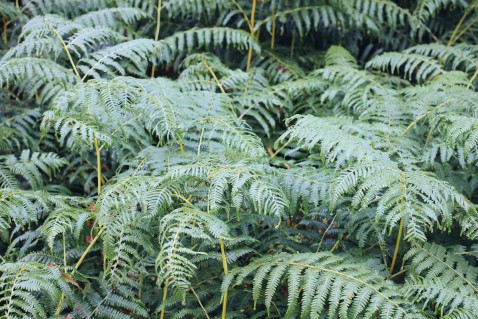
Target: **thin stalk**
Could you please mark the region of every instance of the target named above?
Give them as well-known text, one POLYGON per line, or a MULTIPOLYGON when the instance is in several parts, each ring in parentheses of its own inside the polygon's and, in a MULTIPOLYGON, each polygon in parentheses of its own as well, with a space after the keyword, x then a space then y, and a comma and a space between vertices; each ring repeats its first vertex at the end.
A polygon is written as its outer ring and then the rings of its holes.
POLYGON ((80 78, 81 78, 75 64, 74 63, 71 55, 69 50, 67 46, 63 40, 61 36, 55 28, 50 24, 49 25, 50 27, 60 41, 68 57, 70 63, 75 74, 80 78))
POLYGON ((90 243, 86 250, 85 250, 80 258, 76 264, 75 263, 74 270, 72 271, 72 275, 74 274, 76 270, 80 267, 86 256, 92 248, 96 242, 102 234, 104 230, 104 228, 101 228, 98 233, 93 239, 90 243))
POLYGON ((386 279, 388 280, 392 279, 397 276, 407 271, 407 269, 402 269, 402 270, 394 274, 387 277, 386 279))
POLYGON ((63 242, 62 240, 63 250, 63 259, 65 269, 67 267, 66 256, 66 247, 65 238, 65 234, 63 231, 62 235, 64 236, 62 236, 63 242))
POLYGON ((457 39, 455 39, 456 36, 458 32, 465 20, 465 19, 469 13, 475 6, 476 5, 472 5, 465 11, 459 22, 455 28, 447 44, 447 48, 448 47, 455 43, 457 39))
POLYGON ((286 143, 281 147, 273 154, 271 155, 271 159, 275 158, 285 147, 288 147, 286 146, 290 143, 288 142, 286 143))
POLYGON ((469 82, 467 86, 467 88, 470 88, 472 85, 474 81, 478 75, 478 68, 477 70, 472 77, 469 82))
POLYGON ((206 319, 210 319, 209 315, 208 315, 207 311, 204 307, 198 296, 195 291, 193 287, 191 285, 191 290, 195 296, 206 317, 208 318, 206 319))
MULTIPOLYGON (((255 19, 256 4, 256 0, 253 0, 252 7, 251 17, 250 22, 250 31, 252 39, 254 37, 255 19)), ((249 71, 252 59, 252 43, 250 43, 249 46, 248 58, 247 59, 246 71, 249 71)))
MULTIPOLYGON (((224 274, 227 275, 228 273, 227 261, 226 258, 224 245, 222 239, 220 238, 219 240, 221 252, 222 261, 223 265, 224 274)), ((227 307, 228 291, 226 290, 224 294, 222 313, 222 319, 226 319, 227 307)))
POLYGON ((470 22, 469 22, 463 30, 456 36, 454 41, 456 42, 457 41, 470 29, 473 25, 474 24, 478 21, 478 17, 476 17, 470 22))
MULTIPOLYGON (((95 236, 86 249, 78 261, 75 265, 73 270, 70 275, 74 275, 83 262, 85 258, 92 248, 96 242, 102 234, 105 228, 101 228, 97 235, 95 236)), ((62 293, 57 309, 55 313, 57 316, 60 315, 65 296, 64 293, 62 293)))
POLYGON ((293 57, 294 51, 295 41, 296 35, 296 31, 294 28, 292 34, 292 39, 290 51, 290 57, 293 57))
POLYGON ((276 22, 276 16, 273 11, 272 20, 272 28, 271 32, 272 34, 271 41, 271 45, 270 47, 272 51, 274 48, 275 42, 275 38, 276 22))
POLYGON ((4 39, 4 44, 7 44, 8 42, 7 28, 7 24, 8 24, 5 18, 3 16, 2 21, 3 19, 3 23, 4 39))
POLYGON ((400 244, 403 230, 404 224, 404 219, 403 216, 400 220, 400 222, 398 234, 397 238, 394 252, 391 265, 390 268, 390 274, 392 275, 396 261, 400 244))
POLYGON ((216 83, 216 84, 222 93, 224 94, 226 93, 224 88, 217 77, 215 73, 209 65, 205 60, 202 61, 210 73, 213 77, 216 83))
MULTIPOLYGON (((157 41, 158 41, 160 29, 161 12, 162 8, 162 0, 158 0, 157 7, 157 16, 155 36, 154 40, 157 41)), ((153 64, 151 73, 151 77, 154 77, 155 71, 155 65, 153 64)))
MULTIPOLYGON (((425 113, 420 116, 405 129, 401 134, 401 136, 403 136, 412 128, 417 124, 417 122, 421 120, 433 112, 450 103, 454 101, 453 99, 448 99, 431 110, 425 113)), ((476 74, 478 75, 478 70, 476 74)))
POLYGON ((94 140, 94 144, 96 153, 97 161, 97 169, 98 187, 98 195, 102 194, 101 193, 102 180, 101 163, 101 149, 99 146, 98 140, 95 136, 94 140))
POLYGON ((160 319, 164 319, 165 311, 165 304, 164 304, 167 298, 168 291, 169 279, 170 278, 168 278, 165 283, 165 286, 163 292, 163 300, 162 298, 163 303, 163 307, 161 311, 160 318, 160 319))

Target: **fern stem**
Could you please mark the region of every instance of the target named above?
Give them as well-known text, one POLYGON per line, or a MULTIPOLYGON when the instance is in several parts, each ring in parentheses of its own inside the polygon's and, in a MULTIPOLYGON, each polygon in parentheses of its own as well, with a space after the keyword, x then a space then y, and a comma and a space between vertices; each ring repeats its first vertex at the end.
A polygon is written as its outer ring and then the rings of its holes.
POLYGON ((232 3, 236 6, 243 16, 247 24, 249 29, 251 29, 251 24, 249 19, 247 15, 244 11, 244 10, 240 4, 235 0, 231 0, 232 3))
MULTIPOLYGON (((75 265, 73 270, 70 275, 74 275, 83 262, 85 258, 92 248, 96 242, 102 234, 105 228, 101 228, 97 235, 95 236, 86 249, 78 261, 75 265)), ((65 295, 62 293, 57 309, 55 313, 57 316, 61 313, 61 309, 63 304, 65 295)))
MULTIPOLYGON (((412 128, 417 124, 417 122, 421 120, 433 112, 450 103, 454 101, 454 99, 448 99, 431 110, 425 113, 420 116, 405 129, 401 134, 401 136, 403 136, 412 128)), ((478 71, 474 74, 478 75, 478 71)))
MULTIPOLYGON (((222 261, 224 273, 226 276, 228 273, 227 261, 226 259, 225 250, 223 242, 224 241, 220 238, 219 240, 221 252, 222 261)), ((224 294, 223 298, 222 319, 226 319, 227 308, 228 290, 226 290, 224 294)))
POLYGON ((163 297, 162 301, 163 303, 163 307, 161 311, 160 318, 160 319, 164 319, 165 313, 165 300, 166 302, 168 292, 169 278, 165 281, 164 287, 165 285, 163 292, 163 297))
POLYGON ((193 287, 191 285, 191 290, 195 296, 199 304, 205 315, 207 319, 211 319, 210 318, 208 314, 207 311, 204 307, 201 301, 195 291, 193 287))
POLYGON ((403 230, 404 224, 404 219, 403 216, 400 220, 400 222, 398 234, 395 247, 393 256, 390 268, 390 274, 393 274, 393 272, 397 257, 400 244, 403 230))
POLYGON ((61 36, 55 28, 49 23, 48 24, 49 26, 55 34, 60 41, 68 57, 69 61, 76 76, 77 76, 80 78, 81 78, 75 64, 74 63, 72 57, 68 48, 66 44, 63 40, 61 36))
MULTIPOLYGON (((251 42, 253 37, 254 38, 255 18, 256 4, 256 0, 253 0, 252 4, 252 8, 250 24, 251 42)), ((252 58, 252 43, 250 43, 249 46, 248 58, 247 59, 246 71, 249 71, 250 69, 251 62, 252 58)))
POLYGON ((293 29, 292 34, 292 39, 290 51, 290 56, 292 59, 294 52, 295 41, 296 35, 296 31, 297 30, 293 29))
MULTIPOLYGON (((158 41, 160 29, 161 16, 162 4, 162 0, 158 0, 157 7, 157 16, 155 36, 154 40, 157 41, 158 41)), ((151 73, 151 77, 154 77, 155 71, 155 67, 157 67, 153 64, 151 73)))
POLYGON ((63 253, 63 259, 65 269, 67 267, 66 256, 66 247, 65 238, 65 234, 63 231, 62 236, 63 241, 62 239, 63 253))
POLYGON ((467 25, 456 37, 454 41, 455 42, 459 40, 473 25, 474 24, 478 21, 478 17, 475 17, 471 22, 467 24, 467 25))
POLYGON ((447 47, 449 47, 456 42, 455 38, 459 30, 464 22, 466 18, 469 13, 476 5, 471 5, 464 13, 459 22, 455 28, 447 44, 447 47))
POLYGON ((273 11, 272 19, 271 42, 270 49, 273 50, 274 48, 275 43, 275 39, 276 21, 276 17, 273 11))
POLYGON ((478 69, 477 69, 472 77, 469 82, 467 86, 468 90, 471 87, 474 81, 478 75, 478 69))
POLYGON ((98 195, 102 194, 101 193, 101 188, 102 184, 101 179, 102 181, 101 162, 101 149, 99 146, 98 140, 95 136, 94 140, 94 144, 96 153, 97 161, 97 169, 98 187, 98 195))
POLYGON ((7 22, 5 18, 3 17, 2 16, 3 23, 4 39, 4 44, 7 44, 8 43, 7 26, 7 22))
POLYGON ((403 269, 394 274, 387 277, 386 279, 389 280, 407 271, 407 269, 403 269))
POLYGON ((96 242, 102 234, 104 230, 104 228, 101 228, 98 233, 93 239, 90 243, 86 250, 85 250, 80 258, 76 264, 75 263, 74 269, 72 272, 72 274, 74 274, 76 270, 80 267, 86 256, 92 248, 96 242))
POLYGON ((214 81, 215 79, 216 84, 219 88, 223 94, 227 94, 226 93, 224 89, 224 88, 217 77, 215 73, 209 65, 205 60, 202 61, 210 73, 213 77, 214 81))

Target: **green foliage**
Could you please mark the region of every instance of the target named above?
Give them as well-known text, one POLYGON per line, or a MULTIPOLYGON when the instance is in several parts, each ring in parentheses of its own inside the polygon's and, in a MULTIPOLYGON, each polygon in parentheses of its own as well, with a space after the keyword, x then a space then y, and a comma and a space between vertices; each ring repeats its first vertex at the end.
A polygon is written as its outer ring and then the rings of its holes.
POLYGON ((478 209, 478 133, 478 62, 476 2, 464 0, 393 1, 389 0, 276 0, 272 1, 220 0, 32 0, 0 2, 0 215, 0 318, 317 318, 475 318, 478 310, 478 209))

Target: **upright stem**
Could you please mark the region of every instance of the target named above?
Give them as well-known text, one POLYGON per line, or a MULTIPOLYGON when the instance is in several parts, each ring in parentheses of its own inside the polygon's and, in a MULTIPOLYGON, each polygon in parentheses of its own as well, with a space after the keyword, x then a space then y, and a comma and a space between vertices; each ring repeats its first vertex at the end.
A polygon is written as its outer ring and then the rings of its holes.
POLYGON ((98 140, 95 136, 94 140, 94 144, 96 152, 97 160, 97 168, 98 188, 98 195, 102 194, 101 193, 102 180, 101 163, 101 149, 99 146, 98 140))
POLYGON ((399 229, 395 247, 394 253, 392 261, 390 268, 390 274, 393 274, 393 272, 397 257, 400 244, 403 230, 404 222, 404 218, 402 217, 400 221, 399 229))
MULTIPOLYGON (((162 0, 158 0, 157 7, 157 16, 155 37, 155 41, 158 41, 160 29, 160 25, 162 0)), ((154 77, 155 69, 155 65, 153 64, 151 73, 151 77, 154 77)))
MULTIPOLYGON (((221 254, 223 266, 224 274, 227 275, 228 273, 227 261, 226 258, 224 245, 222 239, 219 239, 220 246, 221 250, 221 254)), ((222 315, 222 319, 226 319, 227 308, 227 304, 228 292, 227 289, 224 294, 223 304, 222 315)))
POLYGON ((274 48, 275 43, 275 39, 276 21, 276 16, 273 11, 272 20, 272 29, 271 31, 272 35, 271 39, 271 43, 270 47, 272 51, 274 48))
MULTIPOLYGON (((250 24, 250 31, 252 39, 254 37, 255 21, 255 20, 256 0, 253 0, 252 7, 251 17, 250 24)), ((249 44, 249 49, 247 61, 246 71, 249 71, 251 63, 252 57, 252 43, 249 44)))
POLYGON ((295 44, 296 32, 296 31, 297 30, 293 29, 292 34, 292 39, 290 51, 290 57, 293 57, 295 44))
POLYGON ((168 291, 169 279, 169 277, 165 282, 165 286, 163 292, 163 297, 162 302, 163 300, 163 306, 162 311, 161 309, 160 319, 164 319, 165 313, 165 304, 164 304, 167 298, 168 291))
POLYGON ((7 44, 8 42, 7 25, 8 24, 6 19, 3 16, 2 21, 3 19, 3 23, 4 39, 4 44, 7 44))
POLYGON ((447 44, 447 48, 456 42, 456 38, 455 38, 458 32, 465 20, 465 19, 469 13, 477 5, 471 5, 464 13, 459 22, 455 28, 447 44))
MULTIPOLYGON (((95 236, 86 249, 78 261, 75 265, 73 270, 70 275, 74 275, 76 271, 79 268, 89 252, 102 234, 105 228, 101 228, 97 235, 95 236)), ((63 292, 62 294, 55 314, 58 316, 61 312, 62 305, 64 301, 65 296, 63 292)))

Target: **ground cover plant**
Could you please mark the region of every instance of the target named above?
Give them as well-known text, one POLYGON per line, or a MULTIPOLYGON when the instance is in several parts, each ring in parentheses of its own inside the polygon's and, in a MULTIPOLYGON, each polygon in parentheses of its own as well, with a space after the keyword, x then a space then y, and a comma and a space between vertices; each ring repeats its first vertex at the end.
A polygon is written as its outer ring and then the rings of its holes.
POLYGON ((464 0, 3 0, 0 4, 2 22, 0 52, 0 318, 375 318, 476 318, 478 311, 478 92, 478 1, 464 0))

